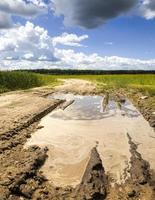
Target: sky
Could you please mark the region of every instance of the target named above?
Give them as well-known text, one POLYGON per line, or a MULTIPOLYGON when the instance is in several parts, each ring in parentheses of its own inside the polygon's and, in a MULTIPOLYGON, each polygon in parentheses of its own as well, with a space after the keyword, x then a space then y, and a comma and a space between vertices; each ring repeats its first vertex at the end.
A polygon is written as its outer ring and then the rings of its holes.
POLYGON ((63 69, 90 69, 117 70, 121 69, 126 70, 140 69, 147 70, 155 70, 155 0, 4 0, 0 2, 0 70, 49 68, 48 69, 58 68, 63 69))

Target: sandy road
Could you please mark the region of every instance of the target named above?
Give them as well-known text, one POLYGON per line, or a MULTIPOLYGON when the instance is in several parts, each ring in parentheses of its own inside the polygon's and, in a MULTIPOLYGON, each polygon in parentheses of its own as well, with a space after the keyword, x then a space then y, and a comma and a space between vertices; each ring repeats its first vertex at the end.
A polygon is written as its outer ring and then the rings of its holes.
POLYGON ((62 82, 63 80, 63 84, 55 87, 55 91, 57 92, 57 91, 62 92, 69 93, 67 92, 78 94, 92 94, 96 93, 96 85, 92 83, 89 81, 77 79, 61 79, 62 82))
MULTIPOLYGON (((23 149, 23 145, 24 145, 27 139, 38 127, 38 120, 40 119, 61 103, 58 101, 45 98, 48 93, 54 92, 54 90, 47 87, 40 88, 36 88, 26 91, 16 91, 3 94, 0 95, 0 200, 11 199, 20 199, 15 194, 20 192, 15 190, 20 190, 21 196, 23 199, 23 196, 31 199, 33 192, 37 189, 43 180, 41 176, 36 175, 38 169, 40 165, 46 158, 46 151, 43 151, 36 147, 32 149, 28 150, 23 149), (31 177, 27 177, 27 173, 32 171, 36 173, 31 177), (26 181, 34 183, 31 185, 31 183, 28 189, 26 181), (36 179, 40 179, 40 181, 36 183, 36 179), (21 183, 24 185, 20 188, 21 183), (30 188, 33 187, 34 189, 30 188), (20 182, 20 184, 17 183, 20 182)), ((83 83, 83 88, 86 88, 84 84, 88 85, 88 82, 78 81, 83 83)), ((77 86, 77 80, 76 83, 77 86)))
POLYGON ((0 121, 0 132, 1 134, 10 130, 18 126, 26 120, 31 117, 36 113, 37 113, 45 108, 49 106, 53 103, 52 100, 46 99, 32 93, 24 93, 20 92, 22 93, 15 93, 3 95, 0 96, 0 116, 1 114, 0 121))
MULTIPOLYGON (((64 80, 64 84, 55 88, 55 90, 46 90, 43 88, 39 88, 26 92, 17 92, 7 93, 0 96, 0 145, 1 149, 0 154, 0 199, 4 200, 35 199, 49 199, 59 200, 64 199, 68 200, 72 199, 83 200, 83 195, 87 195, 87 199, 92 199, 93 194, 100 196, 100 199, 116 200, 120 199, 125 200, 129 199, 138 200, 140 199, 145 200, 154 200, 154 190, 155 184, 148 164, 141 158, 137 149, 137 144, 134 144, 132 140, 129 140, 130 150, 132 155, 131 159, 133 165, 130 170, 131 176, 133 180, 130 179, 125 185, 117 186, 113 188, 109 188, 103 168, 97 153, 93 151, 91 160, 87 168, 86 173, 83 179, 83 183, 77 188, 79 193, 71 188, 54 188, 48 181, 47 182, 39 171, 41 165, 42 166, 46 158, 46 153, 47 149, 42 150, 38 147, 34 147, 27 150, 23 148, 23 147, 27 140, 38 127, 39 120, 58 105, 60 102, 42 97, 46 94, 54 91, 69 92, 81 94, 92 94, 96 93, 95 85, 88 81, 69 79, 71 80, 64 80)), ((142 101, 137 100, 137 104, 144 115, 154 124, 153 118, 150 118, 150 113, 153 113, 154 107, 149 106, 153 104, 148 103, 155 98, 149 98, 148 100, 142 101)))
POLYGON ((71 79, 67 80, 63 80, 64 82, 65 83, 59 86, 56 86, 54 90, 46 88, 35 88, 26 92, 21 92, 23 91, 17 92, 12 92, 0 95, 0 116, 1 114, 0 121, 0 134, 1 134, 8 131, 21 124, 22 122, 41 110, 49 106, 53 103, 53 100, 48 99, 43 97, 47 94, 56 91, 61 91, 79 93, 90 93, 95 91, 95 85, 89 82, 90 81, 78 80, 71 79))

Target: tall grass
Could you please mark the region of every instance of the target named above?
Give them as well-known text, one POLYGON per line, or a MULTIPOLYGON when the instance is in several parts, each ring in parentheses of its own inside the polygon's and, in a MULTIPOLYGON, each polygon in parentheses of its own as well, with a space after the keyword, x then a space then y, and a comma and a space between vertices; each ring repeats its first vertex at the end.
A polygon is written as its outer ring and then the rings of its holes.
POLYGON ((100 85, 100 87, 114 88, 115 89, 120 88, 124 88, 127 90, 132 90, 130 89, 137 91, 143 92, 143 93, 151 95, 155 95, 155 75, 151 74, 150 75, 148 74, 144 75, 140 74, 141 75, 107 75, 99 77, 96 78, 100 85))
POLYGON ((6 71, 4 72, 0 72, 0 93, 14 90, 27 89, 35 87, 38 87, 44 85, 52 84, 56 82, 56 78, 47 75, 43 75, 27 72, 23 72, 17 71, 19 72, 12 71, 14 72, 6 71))

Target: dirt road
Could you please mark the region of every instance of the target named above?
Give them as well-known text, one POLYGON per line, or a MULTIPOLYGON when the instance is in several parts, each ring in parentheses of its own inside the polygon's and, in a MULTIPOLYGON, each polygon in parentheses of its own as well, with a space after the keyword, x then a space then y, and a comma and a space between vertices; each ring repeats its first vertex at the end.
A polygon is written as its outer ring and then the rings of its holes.
MULTIPOLYGON (((111 181, 104 167, 96 148, 92 149, 82 181, 76 188, 68 187, 56 187, 45 178, 39 169, 44 163, 47 158, 47 148, 41 149, 39 147, 35 146, 25 149, 24 146, 28 138, 30 138, 32 134, 41 128, 39 124, 40 119, 49 113, 55 108, 60 105, 63 105, 64 101, 46 98, 48 93, 61 92, 79 94, 93 94, 97 93, 96 86, 88 81, 71 79, 64 81, 64 85, 58 86, 53 90, 47 90, 39 88, 26 92, 16 92, 0 95, 0 146, 0 200, 39 199, 56 199, 54 200, 63 199, 76 199, 78 200, 89 199, 128 200, 126 199, 145 200, 155 200, 155 181, 154 173, 150 168, 150 164, 141 155, 138 151, 138 144, 134 143, 130 135, 127 136, 128 140, 129 150, 131 154, 130 162, 131 166, 127 169, 131 176, 122 184, 115 184, 112 188, 111 181)), ((151 97, 145 100, 141 99, 139 95, 135 95, 132 99, 145 117, 150 123, 154 127, 155 122, 153 113, 155 108, 154 106, 154 97, 151 97)))
POLYGON ((89 94, 93 94, 97 92, 96 89, 96 85, 90 82, 90 81, 75 79, 63 79, 60 81, 63 81, 63 84, 55 87, 55 92, 63 92, 68 93, 79 94, 84 95, 89 94))

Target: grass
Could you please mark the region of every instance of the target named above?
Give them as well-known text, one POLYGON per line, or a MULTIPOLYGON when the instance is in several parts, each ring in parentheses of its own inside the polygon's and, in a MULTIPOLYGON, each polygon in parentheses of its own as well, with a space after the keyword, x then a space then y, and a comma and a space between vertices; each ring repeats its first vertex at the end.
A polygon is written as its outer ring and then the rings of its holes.
POLYGON ((98 83, 99 88, 104 90, 105 89, 116 89, 123 88, 127 90, 134 90, 136 93, 136 91, 141 92, 146 95, 149 95, 154 96, 155 94, 155 75, 149 74, 143 75, 139 74, 141 75, 107 75, 99 77, 96 79, 98 83))
POLYGON ((155 94, 155 74, 148 74, 144 75, 140 74, 129 75, 125 74, 121 75, 47 75, 28 72, 23 72, 17 71, 19 72, 0 72, 0 93, 8 91, 26 89, 47 85, 53 86, 54 85, 58 83, 58 79, 78 78, 79 79, 89 80, 97 83, 97 86, 100 91, 113 90, 119 89, 122 88, 128 90, 139 91, 146 95, 149 95, 154 96, 155 94))
POLYGON ((56 83, 57 81, 57 79, 49 75, 42 75, 34 73, 26 72, 14 72, 6 71, 4 72, 0 72, 0 93, 16 90, 23 90, 35 87, 38 87, 46 85, 52 85, 56 83))
POLYGON ((131 90, 135 92, 141 92, 145 95, 149 95, 154 96, 155 94, 155 74, 135 74, 131 75, 125 74, 121 74, 123 75, 58 75, 57 77, 65 79, 72 78, 76 78, 80 79, 89 80, 97 83, 97 86, 99 90, 104 92, 108 90, 114 90, 122 88, 127 90, 131 90))

